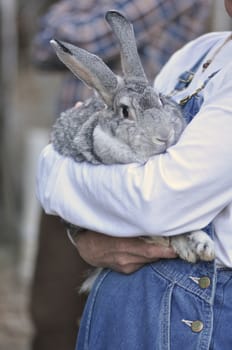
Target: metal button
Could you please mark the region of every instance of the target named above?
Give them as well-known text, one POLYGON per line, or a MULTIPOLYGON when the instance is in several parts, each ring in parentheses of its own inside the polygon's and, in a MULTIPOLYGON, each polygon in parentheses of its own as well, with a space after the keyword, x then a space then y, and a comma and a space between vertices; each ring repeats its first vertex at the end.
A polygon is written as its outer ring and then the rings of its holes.
POLYGON ((191 328, 193 332, 198 333, 202 331, 204 326, 203 324, 204 323, 198 320, 194 321, 193 321, 191 325, 191 328))
POLYGON ((199 280, 199 286, 203 289, 205 289, 209 287, 211 283, 211 281, 209 277, 205 276, 203 278, 202 276, 199 280))

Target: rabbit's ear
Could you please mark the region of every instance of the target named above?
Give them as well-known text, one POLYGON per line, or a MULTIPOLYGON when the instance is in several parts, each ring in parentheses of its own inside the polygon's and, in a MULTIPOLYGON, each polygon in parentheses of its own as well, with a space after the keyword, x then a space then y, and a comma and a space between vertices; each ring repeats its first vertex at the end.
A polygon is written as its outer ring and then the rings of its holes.
POLYGON ((99 57, 73 45, 53 39, 50 42, 60 60, 80 79, 92 88, 94 88, 100 95, 108 106, 112 106, 113 99, 118 85, 118 81, 116 76, 99 57))
POLYGON ((111 11, 107 11, 105 18, 111 27, 119 42, 121 55, 122 66, 125 77, 131 78, 135 77, 143 80, 147 82, 147 79, 140 59, 138 54, 136 42, 133 27, 131 23, 119 12, 114 10, 109 10, 111 11))

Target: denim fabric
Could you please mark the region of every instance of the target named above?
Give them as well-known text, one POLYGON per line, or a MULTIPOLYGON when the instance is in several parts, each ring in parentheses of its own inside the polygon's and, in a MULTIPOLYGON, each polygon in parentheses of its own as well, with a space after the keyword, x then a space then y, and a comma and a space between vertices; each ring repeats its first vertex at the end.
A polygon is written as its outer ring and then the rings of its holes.
POLYGON ((190 264, 180 260, 170 260, 168 261, 161 261, 146 266, 137 272, 128 276, 107 270, 99 278, 89 297, 81 324, 77 346, 77 350, 178 350, 182 348, 190 350, 232 350, 232 340, 231 323, 232 317, 232 270, 215 271, 214 263, 204 263, 190 264), (198 279, 205 276, 209 278, 211 283, 207 289, 201 287, 198 279), (202 321, 203 329, 197 333, 191 327, 191 323, 197 320, 202 321))
POLYGON ((232 334, 231 330, 232 314, 232 269, 219 269, 217 275, 216 294, 215 294, 213 310, 214 314, 214 321, 212 339, 211 343, 210 350, 220 350, 218 349, 227 350, 232 349, 232 334))
MULTIPOLYGON (((172 260, 161 260, 152 264, 148 264, 138 271, 128 276, 108 270, 104 271, 97 280, 89 296, 80 326, 76 350, 178 350, 182 349, 195 350, 232 350, 232 334, 231 330, 232 314, 232 270, 216 271, 215 262, 199 262, 194 265, 178 259, 172 260), (207 279, 207 285, 201 283, 203 277, 207 279)), ((204 98, 200 93, 190 98, 182 108, 187 121, 189 122, 199 110, 204 98)), ((208 225, 207 231, 212 237, 212 228, 208 225)))

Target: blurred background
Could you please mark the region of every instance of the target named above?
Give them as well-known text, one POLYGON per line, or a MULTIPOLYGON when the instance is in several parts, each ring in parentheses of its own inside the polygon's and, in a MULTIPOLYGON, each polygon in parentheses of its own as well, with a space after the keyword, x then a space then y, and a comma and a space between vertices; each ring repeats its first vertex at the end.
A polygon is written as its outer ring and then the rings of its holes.
POLYGON ((54 114, 55 101, 62 74, 50 74, 48 79, 45 72, 37 71, 31 64, 30 46, 31 40, 35 33, 37 19, 53 1, 46 1, 26 0, 0 0, 0 130, 0 280, 0 350, 26 350, 30 348, 30 340, 33 332, 28 313, 28 302, 30 290, 30 283, 33 272, 37 243, 38 224, 40 208, 35 195, 35 173, 37 157, 42 147, 47 143, 49 130, 54 114))
MULTIPOLYGON (((51 74, 36 70, 31 63, 30 45, 35 32, 38 17, 55 1, 35 0, 0 0, 0 132, 0 286, 0 350, 29 350, 33 330, 28 312, 28 300, 30 292, 30 284, 34 269, 34 265, 37 248, 40 208, 35 195, 35 174, 38 155, 43 146, 47 143, 50 127, 53 121, 55 103, 63 74, 55 72, 51 74)), ((228 30, 232 29, 232 23, 224 11, 223 0, 214 0, 214 5, 210 17, 209 30, 228 30)))

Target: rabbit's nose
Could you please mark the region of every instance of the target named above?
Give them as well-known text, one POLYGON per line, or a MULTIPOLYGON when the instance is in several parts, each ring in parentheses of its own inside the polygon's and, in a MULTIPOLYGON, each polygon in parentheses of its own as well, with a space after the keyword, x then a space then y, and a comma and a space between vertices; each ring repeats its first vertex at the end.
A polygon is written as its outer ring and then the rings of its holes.
POLYGON ((163 130, 159 132, 159 134, 152 137, 152 142, 155 144, 168 144, 170 139, 172 139, 173 134, 172 130, 163 130))
POLYGON ((162 138, 159 136, 153 136, 152 139, 152 143, 157 144, 165 144, 167 141, 167 139, 162 138))
POLYGON ((166 141, 161 140, 158 138, 154 136, 153 138, 152 136, 152 140, 151 140, 153 144, 158 145, 163 145, 166 141))

